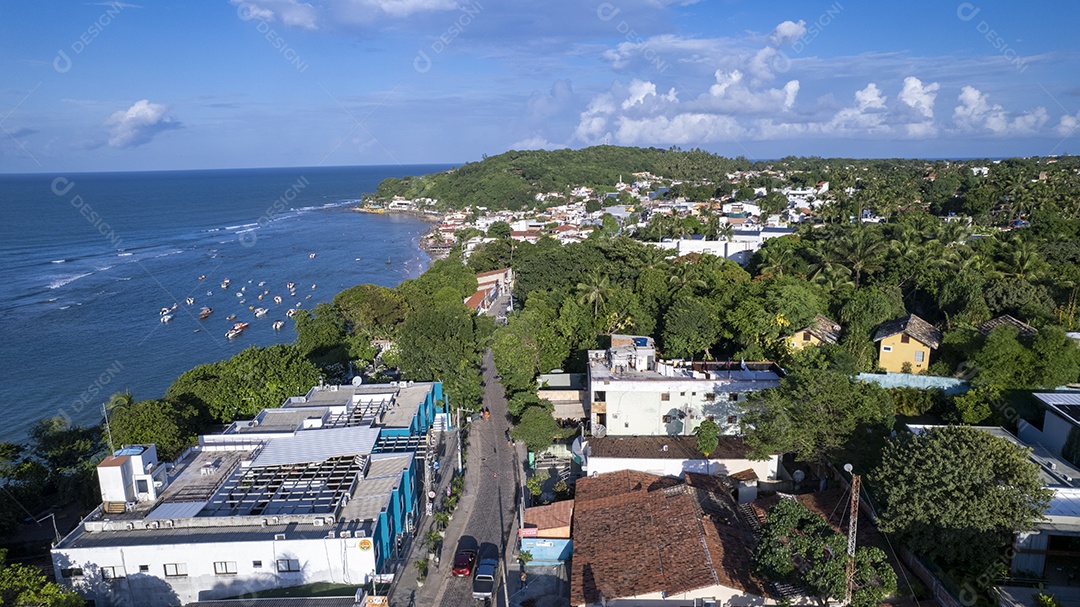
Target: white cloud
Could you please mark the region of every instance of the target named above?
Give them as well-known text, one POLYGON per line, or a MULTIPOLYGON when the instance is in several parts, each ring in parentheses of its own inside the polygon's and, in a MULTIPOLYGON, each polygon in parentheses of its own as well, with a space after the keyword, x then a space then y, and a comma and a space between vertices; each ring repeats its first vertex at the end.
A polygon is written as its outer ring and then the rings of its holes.
POLYGON ((769 35, 768 40, 773 46, 778 47, 794 42, 806 34, 805 20, 800 20, 797 22, 787 20, 777 25, 773 32, 769 35))
POLYGON ((529 150, 544 149, 549 150, 566 148, 567 146, 548 141, 542 133, 538 132, 526 138, 511 144, 508 149, 517 150, 529 150))
POLYGON ((954 108, 953 117, 954 122, 960 130, 970 132, 984 131, 997 135, 1014 134, 1027 134, 1035 132, 1045 125, 1049 118, 1045 108, 1037 107, 1011 119, 1005 109, 1000 104, 991 104, 988 100, 988 95, 971 86, 964 86, 958 98, 960 104, 954 108))
POLYGON ((1080 125, 1080 111, 1075 114, 1067 114, 1062 116, 1055 128, 1055 132, 1062 137, 1068 137, 1075 133, 1080 125))
POLYGON ((715 109, 732 113, 743 114, 791 110, 801 86, 798 80, 790 80, 782 88, 758 89, 753 90, 744 83, 743 73, 738 70, 727 72, 718 69, 714 75, 716 83, 711 86, 707 95, 699 96, 699 101, 710 109, 715 109))
POLYGON ((279 21, 285 25, 311 30, 318 29, 318 17, 317 10, 313 5, 295 0, 230 0, 230 2, 238 7, 237 12, 240 17, 245 20, 253 19, 270 22, 279 21))
POLYGON ((933 107, 938 89, 941 86, 936 82, 925 85, 917 78, 913 76, 909 76, 904 79, 902 90, 899 95, 900 101, 915 109, 924 116, 928 118, 933 118, 933 107))
POLYGON ((109 146, 116 148, 132 148, 149 142, 157 133, 167 130, 181 128, 181 124, 170 116, 168 106, 150 102, 147 98, 137 102, 126 110, 120 110, 112 114, 105 123, 110 131, 109 146))

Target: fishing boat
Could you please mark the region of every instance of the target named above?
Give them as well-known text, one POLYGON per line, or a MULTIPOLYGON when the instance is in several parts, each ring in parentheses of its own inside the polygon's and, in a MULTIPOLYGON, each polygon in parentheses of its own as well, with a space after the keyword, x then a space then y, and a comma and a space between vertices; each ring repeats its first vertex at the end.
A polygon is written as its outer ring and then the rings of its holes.
POLYGON ((278 320, 273 323, 273 328, 275 331, 279 331, 283 328, 285 324, 284 321, 278 320))
POLYGON ((235 319, 236 318, 236 314, 232 314, 226 317, 227 322, 228 321, 231 321, 235 319))
POLYGON ((292 290, 294 289, 295 283, 292 282, 288 282, 287 284, 287 288, 290 290, 292 290))
POLYGON ((248 327, 248 323, 235 323, 231 329, 225 333, 225 337, 228 339, 233 339, 240 336, 241 333, 248 327))
POLYGON ((280 304, 282 303, 282 299, 281 296, 276 296, 275 295, 274 300, 276 304, 280 304))
POLYGON ((205 275, 200 275, 198 278, 198 280, 205 280, 205 275))
POLYGON ((254 314, 256 318, 260 318, 264 316, 268 313, 268 309, 264 308, 257 308, 254 310, 254 314))
POLYGON ((391 259, 388 258, 385 263, 387 264, 385 265, 391 265, 392 263, 391 259))
POLYGON ((200 311, 199 318, 204 320, 210 316, 213 312, 213 308, 209 307, 203 307, 200 311))
POLYGON ((265 285, 265 281, 262 281, 258 283, 258 286, 261 287, 265 285))
POLYGON ((311 289, 314 290, 316 289, 316 285, 314 284, 312 284, 311 289))
POLYGON ((194 302, 194 298, 192 297, 187 297, 186 300, 186 304, 190 306, 191 304, 192 306, 194 302))
POLYGON ((291 318, 295 315, 296 311, 297 310, 293 308, 289 308, 286 313, 287 317, 291 318))
POLYGON ((315 253, 311 253, 309 256, 309 259, 315 259, 316 255, 315 253))
POLYGON ((226 289, 230 286, 231 282, 229 278, 225 278, 222 282, 221 284, 221 288, 226 289))
POLYGON ((173 318, 174 314, 170 312, 163 314, 160 316, 160 320, 162 323, 166 323, 170 322, 173 318))
POLYGON ((245 294, 241 291, 242 292, 238 292, 234 295, 236 295, 236 297, 243 297, 244 295, 245 294))

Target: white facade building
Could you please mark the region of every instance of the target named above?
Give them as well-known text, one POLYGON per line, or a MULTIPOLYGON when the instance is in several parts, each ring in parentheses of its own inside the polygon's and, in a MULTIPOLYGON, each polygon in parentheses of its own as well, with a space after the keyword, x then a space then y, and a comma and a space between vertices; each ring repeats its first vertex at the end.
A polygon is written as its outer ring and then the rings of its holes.
POLYGON ((650 337, 612 335, 610 349, 588 351, 588 399, 593 436, 662 436, 690 435, 704 419, 710 418, 718 424, 725 435, 738 435, 742 401, 751 392, 777 387, 785 373, 772 362, 694 362, 678 360, 667 361, 657 360, 654 342, 650 337))

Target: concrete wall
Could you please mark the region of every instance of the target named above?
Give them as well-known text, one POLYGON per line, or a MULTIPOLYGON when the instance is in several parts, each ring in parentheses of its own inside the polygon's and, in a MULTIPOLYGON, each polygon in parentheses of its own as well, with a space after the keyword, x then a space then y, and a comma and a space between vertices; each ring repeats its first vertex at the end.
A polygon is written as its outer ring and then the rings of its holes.
POLYGON ((752 468, 760 479, 777 478, 778 456, 772 456, 769 460, 759 461, 740 459, 731 460, 723 459, 710 459, 706 468, 706 461, 699 459, 685 460, 681 459, 609 458, 593 456, 586 461, 586 471, 590 476, 594 473, 602 474, 622 470, 633 470, 646 473, 670 476, 681 476, 683 472, 691 472, 718 475, 726 475, 752 468))
MULTIPOLYGON (((693 605, 693 600, 697 598, 716 599, 718 607, 740 607, 770 605, 779 605, 775 600, 748 593, 741 590, 720 585, 716 585, 684 593, 664 596, 659 592, 609 600, 605 601, 608 607, 668 607, 688 605, 693 605)), ((796 605, 817 605, 815 601, 806 597, 795 597, 789 600, 789 604, 796 605)))
POLYGON ((789 345, 794 352, 808 346, 819 346, 822 342, 817 337, 808 331, 801 331, 787 339, 789 345), (809 336, 809 340, 803 339, 807 335, 809 336))
POLYGON ((275 541, 272 535, 263 541, 96 547, 54 551, 53 560, 58 580, 66 581, 82 595, 95 601, 99 607, 166 607, 206 599, 223 598, 253 591, 318 582, 362 585, 376 569, 376 550, 374 546, 367 550, 360 549, 361 538, 275 541), (165 577, 165 566, 168 562, 186 565, 187 575, 183 577, 165 577), (278 559, 299 560, 300 572, 277 572, 278 559), (236 562, 236 574, 215 574, 215 562, 236 562), (60 569, 81 566, 83 578, 62 579, 60 569), (116 567, 121 579, 103 580, 101 567, 116 567), (261 568, 254 567, 253 561, 261 561, 261 568), (139 571, 144 564, 148 571, 139 571))
POLYGON ((643 436, 690 435, 706 416, 712 416, 724 435, 735 435, 739 433, 738 418, 743 413, 739 402, 745 400, 745 394, 737 394, 738 401, 731 401, 723 383, 704 381, 657 380, 621 381, 601 382, 593 382, 593 395, 597 391, 605 391, 605 401, 602 407, 592 406, 592 422, 596 422, 597 413, 606 412, 606 424, 609 436, 643 436), (736 416, 734 423, 727 423, 730 416, 736 416), (713 400, 706 400, 706 394, 714 394, 713 400), (664 415, 670 416, 669 422, 664 423, 664 415), (678 420, 679 411, 686 416, 678 420), (668 400, 664 400, 663 394, 667 394, 668 400))
POLYGON ((1060 454, 1063 447, 1072 429, 1073 425, 1051 410, 1046 408, 1042 431, 1031 424, 1022 419, 1018 421, 1018 430, 1017 437, 1027 444, 1037 444, 1056 454, 1060 454))
POLYGON ((572 555, 572 539, 540 538, 522 538, 520 550, 530 552, 534 558, 529 564, 544 565, 553 565, 568 561, 572 555))
POLYGON ((1034 573, 1034 577, 1040 577, 1044 575, 1046 556, 1045 552, 1048 548, 1049 534, 1045 533, 1021 533, 1016 536, 1010 570, 1013 575, 1024 577, 1034 573))
POLYGON ((931 349, 926 345, 913 338, 909 338, 909 343, 903 343, 903 334, 896 334, 883 339, 879 343, 879 366, 890 372, 901 373, 905 362, 911 363, 911 373, 918 373, 928 368, 930 363, 931 349), (916 352, 923 352, 923 362, 915 361, 916 352), (891 352, 884 351, 887 347, 891 348, 891 352))

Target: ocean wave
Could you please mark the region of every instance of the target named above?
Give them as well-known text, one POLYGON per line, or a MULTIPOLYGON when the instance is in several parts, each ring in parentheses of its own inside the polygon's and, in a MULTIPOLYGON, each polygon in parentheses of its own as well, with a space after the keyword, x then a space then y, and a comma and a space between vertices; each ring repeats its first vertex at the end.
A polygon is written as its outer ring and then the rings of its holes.
POLYGON ((58 260, 54 260, 49 263, 55 264, 58 264, 65 263, 71 260, 67 259, 60 259, 58 260))
POLYGON ((91 276, 92 272, 57 277, 46 287, 49 289, 57 289, 73 282, 87 276, 91 276))
POLYGON ((233 231, 242 229, 246 228, 250 228, 258 226, 258 222, 254 223, 248 223, 239 225, 231 226, 227 226, 223 229, 233 231))
POLYGON ((126 257, 134 255, 132 254, 134 253, 126 252, 121 252, 123 253, 118 253, 117 257, 126 257))

